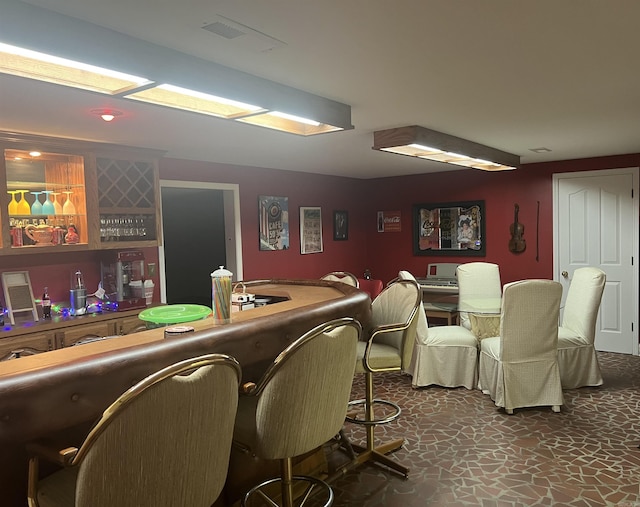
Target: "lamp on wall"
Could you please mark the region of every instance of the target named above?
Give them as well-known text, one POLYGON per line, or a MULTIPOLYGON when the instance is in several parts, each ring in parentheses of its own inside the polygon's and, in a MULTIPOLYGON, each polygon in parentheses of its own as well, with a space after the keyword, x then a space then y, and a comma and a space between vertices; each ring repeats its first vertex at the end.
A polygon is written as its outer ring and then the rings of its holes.
POLYGON ((0 72, 105 94, 118 99, 135 100, 265 127, 304 136, 351 129, 351 106, 342 103, 148 42, 89 23, 16 0, 3 0, 3 13, 0 17, 0 72))
POLYGON ((393 153, 427 159, 439 162, 453 164, 488 171, 514 170, 521 164, 519 156, 467 140, 418 126, 403 127, 374 132, 374 142, 373 149, 393 153))

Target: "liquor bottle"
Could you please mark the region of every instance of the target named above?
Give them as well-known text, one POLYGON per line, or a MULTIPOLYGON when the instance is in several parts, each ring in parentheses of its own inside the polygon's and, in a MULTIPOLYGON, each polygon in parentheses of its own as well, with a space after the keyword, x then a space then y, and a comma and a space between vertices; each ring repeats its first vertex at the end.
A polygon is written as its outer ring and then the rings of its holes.
POLYGON ((43 317, 46 319, 50 319, 51 317, 51 301, 48 292, 48 287, 46 287, 45 286, 43 295, 41 304, 42 304, 43 317))

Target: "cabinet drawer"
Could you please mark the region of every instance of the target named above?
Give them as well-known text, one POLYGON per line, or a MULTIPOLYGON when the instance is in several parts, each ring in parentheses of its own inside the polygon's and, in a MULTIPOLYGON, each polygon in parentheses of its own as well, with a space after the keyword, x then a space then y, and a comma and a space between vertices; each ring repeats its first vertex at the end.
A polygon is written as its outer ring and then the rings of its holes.
POLYGON ((131 317, 120 319, 116 323, 116 334, 121 335, 125 335, 138 332, 143 331, 147 329, 145 322, 141 321, 136 315, 135 317, 131 317))
POLYGON ((58 341, 58 348, 62 348, 70 346, 79 341, 84 339, 114 335, 112 322, 100 322, 98 323, 86 324, 72 328, 66 328, 57 333, 58 341))
POLYGON ((27 349, 24 354, 44 352, 53 350, 55 342, 53 333, 39 333, 23 336, 0 339, 0 360, 13 358, 21 355, 21 349, 27 349))

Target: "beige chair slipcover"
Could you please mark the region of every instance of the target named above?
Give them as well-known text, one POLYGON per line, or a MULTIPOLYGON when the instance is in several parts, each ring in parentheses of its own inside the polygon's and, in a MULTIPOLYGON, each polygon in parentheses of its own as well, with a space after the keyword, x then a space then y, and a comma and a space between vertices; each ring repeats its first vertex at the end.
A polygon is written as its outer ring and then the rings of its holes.
POLYGON ((601 270, 594 267, 583 267, 575 270, 567 294, 563 311, 562 323, 558 331, 558 361, 563 389, 567 389, 585 386, 597 386, 602 385, 603 381, 594 344, 596 323, 598 313, 606 280, 606 274, 601 270))
MULTIPOLYGON (((436 385, 447 387, 456 387, 463 386, 469 389, 474 389, 477 384, 478 343, 474 334, 469 330, 461 326, 443 326, 429 327, 425 311, 421 308, 418 312, 417 318, 416 337, 409 370, 412 375, 412 386, 417 387, 436 385)), ((408 271, 399 271, 399 279, 412 280, 416 278, 408 271)))
MULTIPOLYGON (((493 301, 501 298, 502 291, 499 268, 497 264, 482 262, 472 262, 459 265, 456 272, 459 291, 458 306, 462 309, 472 306, 481 306, 483 300, 493 301)), ((472 323, 469 313, 465 311, 459 311, 460 325, 472 331, 472 323)))
POLYGON ((359 286, 359 282, 357 277, 351 273, 343 271, 335 271, 327 274, 320 278, 323 280, 332 281, 336 281, 344 283, 352 286, 358 288, 359 286))
POLYGON ((351 318, 342 318, 315 327, 286 348, 275 360, 257 384, 251 384, 245 388, 245 395, 240 397, 234 435, 234 444, 264 459, 281 460, 282 479, 281 490, 284 505, 291 505, 292 458, 309 452, 319 447, 339 433, 344 423, 352 387, 357 344, 361 331, 360 323, 351 318))
MULTIPOLYGON (((121 396, 108 408, 77 452, 73 451, 69 466, 37 482, 38 461, 35 457, 30 460, 29 506, 53 507, 209 507, 216 501, 226 481, 238 395, 240 368, 234 358, 220 354, 211 354, 176 363, 144 379, 121 396)), ((38 448, 35 442, 30 448, 38 448)))
POLYGON ((481 341, 479 372, 480 384, 485 394, 489 394, 497 407, 503 407, 510 415, 516 407, 551 406, 555 412, 560 411, 560 406, 564 403, 557 359, 558 327, 557 325, 562 288, 560 283, 549 280, 523 280, 505 285, 502 300, 500 336, 488 338, 481 341))

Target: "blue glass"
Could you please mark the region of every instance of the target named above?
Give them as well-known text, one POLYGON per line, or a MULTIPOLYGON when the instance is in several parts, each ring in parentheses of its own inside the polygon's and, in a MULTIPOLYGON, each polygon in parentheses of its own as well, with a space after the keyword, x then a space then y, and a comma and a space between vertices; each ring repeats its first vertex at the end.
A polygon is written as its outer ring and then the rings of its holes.
POLYGON ((31 207, 31 214, 34 215, 41 215, 42 213, 42 204, 39 200, 39 194, 43 193, 41 192, 36 192, 32 191, 31 193, 35 196, 35 198, 34 202, 31 207))
POLYGON ((46 197, 44 202, 42 205, 42 213, 45 215, 55 215, 55 211, 54 204, 49 198, 49 194, 53 191, 43 191, 46 197))

